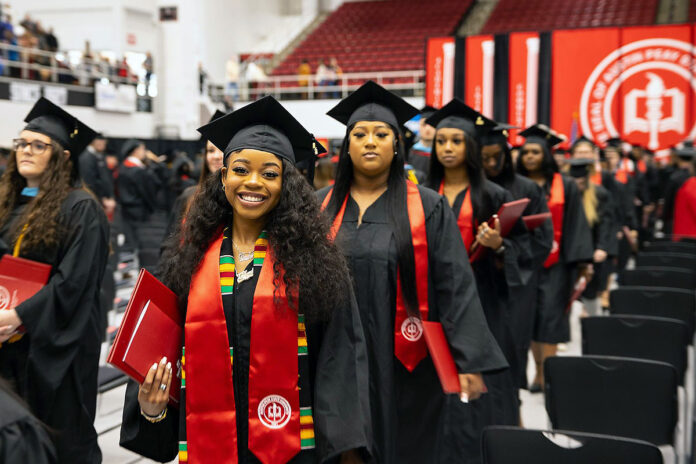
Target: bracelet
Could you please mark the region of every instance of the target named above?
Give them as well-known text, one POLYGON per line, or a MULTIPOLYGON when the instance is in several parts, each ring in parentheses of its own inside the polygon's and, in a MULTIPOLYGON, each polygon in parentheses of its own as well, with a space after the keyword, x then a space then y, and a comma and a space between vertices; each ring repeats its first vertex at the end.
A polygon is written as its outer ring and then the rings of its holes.
POLYGON ((147 414, 140 407, 140 412, 141 414, 145 419, 151 423, 157 423, 165 419, 167 414, 167 407, 165 407, 161 413, 156 416, 151 416, 147 414))
POLYGON ((500 256, 501 255, 503 254, 506 248, 505 245, 501 245, 498 249, 495 250, 495 253, 500 256))

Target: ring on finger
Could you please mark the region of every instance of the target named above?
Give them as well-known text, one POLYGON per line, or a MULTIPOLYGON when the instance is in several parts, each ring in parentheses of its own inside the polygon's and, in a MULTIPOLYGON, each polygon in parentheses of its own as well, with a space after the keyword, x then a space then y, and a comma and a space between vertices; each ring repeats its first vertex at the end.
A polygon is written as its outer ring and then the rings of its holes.
POLYGON ((165 384, 160 384, 159 388, 161 391, 165 391, 167 387, 165 384))

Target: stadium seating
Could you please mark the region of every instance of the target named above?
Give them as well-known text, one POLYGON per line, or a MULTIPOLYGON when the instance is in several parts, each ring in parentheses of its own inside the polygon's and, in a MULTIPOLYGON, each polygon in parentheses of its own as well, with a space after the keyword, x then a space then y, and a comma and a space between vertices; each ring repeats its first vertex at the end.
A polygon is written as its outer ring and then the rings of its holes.
MULTIPOLYGON (((654 24, 660 0, 526 0, 523 4, 517 0, 500 0, 481 32, 485 34, 491 34, 518 31, 539 31, 556 29, 613 26, 629 26, 654 24)), ((692 19, 696 14, 693 0, 691 13, 692 19)))
POLYGON ((302 59, 307 59, 315 72, 320 58, 326 61, 334 56, 344 72, 361 72, 419 70, 424 68, 424 45, 426 37, 451 35, 471 5, 472 0, 433 0, 426 2, 418 0, 387 0, 381 1, 346 2, 334 12, 312 33, 273 71, 273 75, 294 75, 302 59))

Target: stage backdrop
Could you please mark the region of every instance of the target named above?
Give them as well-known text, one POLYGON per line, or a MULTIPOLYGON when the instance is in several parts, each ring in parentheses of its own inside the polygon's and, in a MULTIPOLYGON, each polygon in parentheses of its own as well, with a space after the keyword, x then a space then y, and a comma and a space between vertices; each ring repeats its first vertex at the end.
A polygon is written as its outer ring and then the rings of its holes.
MULTIPOLYGON (((461 89, 467 104, 493 117, 493 108, 504 108, 505 122, 522 127, 541 121, 572 139, 584 134, 602 142, 613 136, 619 136, 631 143, 645 146, 655 150, 663 150, 687 138, 696 138, 696 25, 683 25, 561 30, 546 34, 543 41, 538 33, 514 33, 501 36, 473 36, 457 42, 465 56, 465 72, 455 74, 465 76, 452 84, 461 89), (504 72, 508 85, 493 85, 504 72), (507 53, 507 59, 494 58, 496 54, 507 53), (497 50, 501 43, 506 45, 503 50, 497 50)), ((433 73, 429 44, 427 69, 428 83, 433 73)), ((522 140, 513 132, 510 142, 518 145, 522 140)), ((438 106, 448 101, 429 98, 429 102, 438 106)), ((444 97, 448 92, 444 89, 438 93, 444 97)))

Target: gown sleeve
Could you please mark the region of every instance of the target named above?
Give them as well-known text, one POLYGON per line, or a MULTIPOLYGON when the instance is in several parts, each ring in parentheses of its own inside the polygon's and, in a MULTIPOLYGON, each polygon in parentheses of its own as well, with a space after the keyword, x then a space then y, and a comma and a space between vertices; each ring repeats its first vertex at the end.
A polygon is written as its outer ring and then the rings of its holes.
POLYGON ((165 419, 157 423, 151 423, 141 416, 137 398, 139 385, 134 380, 129 380, 126 392, 120 438, 120 446, 141 455, 159 462, 170 462, 177 456, 178 449, 179 411, 170 405, 165 419))
POLYGON ((103 212, 92 196, 77 200, 65 213, 66 238, 62 241, 57 260, 48 283, 36 294, 16 307, 17 313, 31 338, 30 357, 38 370, 42 384, 37 386, 44 394, 59 387, 82 346, 81 339, 87 331, 91 330, 90 323, 99 307, 99 291, 108 255, 108 226, 103 212))
POLYGON ((614 221, 614 206, 612 197, 607 190, 597 186, 598 213, 599 219, 597 241, 594 248, 603 250, 612 256, 616 256, 618 252, 618 241, 616 235, 616 225, 614 221))
POLYGON ((565 263, 591 263, 594 251, 591 231, 585 215, 580 192, 573 180, 568 179, 564 179, 565 197, 564 215, 562 245, 562 256, 565 263))
MULTIPOLYGON (((430 282, 429 286, 430 320, 440 320, 449 343, 459 372, 464 373, 490 372, 508 367, 504 356, 488 327, 482 308, 473 274, 462 239, 453 214, 445 199, 437 194, 437 200, 427 202, 435 205, 429 208, 424 198, 428 244, 430 282)), ((433 191, 427 196, 436 196, 433 191)))
MULTIPOLYGON (((552 248, 553 242, 553 227, 552 222, 549 218, 540 226, 530 232, 530 245, 532 264, 534 270, 540 269, 546 259, 552 248)), ((535 215, 549 212, 548 206, 545 195, 542 188, 535 184, 530 186, 529 196, 530 202, 525 212, 525 215, 535 215)))
POLYGON ((54 464, 58 463, 55 449, 46 429, 23 407, 10 395, 3 391, 0 385, 0 463, 54 464))
POLYGON ((315 427, 317 450, 321 463, 338 456, 343 452, 355 449, 367 460, 371 446, 371 426, 369 402, 368 362, 366 344, 357 304, 351 288, 349 298, 343 305, 335 309, 331 319, 325 327, 317 360, 314 389, 315 427))
MULTIPOLYGON (((503 244, 505 248, 502 256, 503 268, 508 287, 519 286, 524 286, 530 279, 533 271, 532 262, 530 236, 521 219, 519 219, 514 226, 507 237, 503 238, 503 244)), ((501 204, 513 201, 511 193, 507 191, 502 192, 501 204)))

